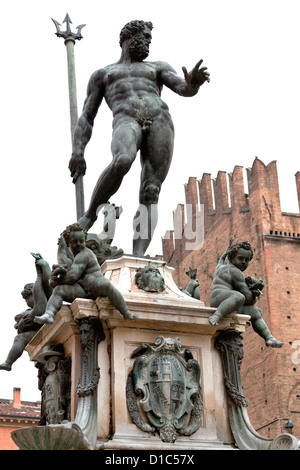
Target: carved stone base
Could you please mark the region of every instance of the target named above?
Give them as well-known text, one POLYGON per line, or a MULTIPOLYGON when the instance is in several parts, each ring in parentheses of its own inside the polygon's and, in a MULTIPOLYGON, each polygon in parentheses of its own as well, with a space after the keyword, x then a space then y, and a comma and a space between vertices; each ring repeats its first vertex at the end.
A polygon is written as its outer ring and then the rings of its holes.
MULTIPOLYGON (((99 298, 95 301, 78 299, 69 306, 65 305, 56 316, 53 325, 44 325, 27 347, 31 360, 37 361, 45 347, 61 344, 64 348, 65 356, 72 358, 71 375, 72 388, 71 395, 71 420, 82 429, 92 448, 111 449, 217 449, 234 448, 234 441, 229 424, 220 353, 213 346, 217 329, 208 323, 208 318, 214 310, 181 291, 175 284, 172 277, 173 268, 168 267, 163 261, 151 260, 150 265, 158 269, 164 281, 164 289, 153 292, 138 287, 135 281, 135 275, 149 265, 149 259, 124 256, 119 259, 106 261, 102 266, 102 272, 121 292, 130 310, 139 316, 135 321, 125 320, 106 298, 99 298), (177 373, 177 379, 167 379, 161 387, 161 393, 171 393, 174 412, 165 413, 166 425, 159 427, 150 422, 151 416, 141 405, 143 397, 136 394, 132 397, 143 421, 152 431, 148 432, 135 424, 132 413, 128 411, 129 404, 128 381, 136 358, 131 355, 144 343, 155 346, 157 337, 167 338, 172 342, 179 338, 181 348, 185 355, 185 359, 178 354, 161 356, 167 363, 162 367, 176 367, 170 375, 177 373), (84 371, 84 361, 91 364, 80 344, 82 337, 79 327, 84 321, 92 318, 100 320, 103 335, 97 343, 98 364, 91 365, 93 371, 84 371), (100 376, 97 390, 87 398, 84 391, 90 387, 97 372, 100 376), (196 364, 194 371, 199 370, 198 382, 194 380, 191 364, 196 364), (90 423, 97 412, 97 432, 90 423), (185 387, 189 387, 193 382, 193 393, 187 397, 185 387), (89 378, 84 388, 80 381, 88 372, 89 378), (93 431, 97 436, 92 437, 93 431)), ((233 315, 221 321, 218 330, 232 328, 240 332, 245 331, 248 317, 233 315)), ((158 397, 156 402, 150 397, 150 406, 164 406, 158 397)))
POLYGON ((66 426, 81 431, 89 448, 96 449, 186 450, 209 449, 233 450, 238 448, 236 443, 249 438, 244 431, 248 419, 239 420, 240 413, 245 413, 244 398, 239 387, 239 367, 230 348, 215 347, 216 340, 225 332, 229 331, 238 336, 246 330, 250 316, 233 314, 221 320, 217 327, 210 324, 208 318, 216 310, 205 306, 202 302, 189 296, 176 287, 172 277, 172 269, 162 261, 124 256, 115 260, 107 260, 102 266, 102 272, 121 292, 130 310, 138 315, 137 320, 125 320, 106 298, 99 298, 95 301, 77 298, 71 305, 65 305, 55 317, 54 325, 44 325, 26 348, 32 361, 38 361, 45 347, 63 345, 65 358, 71 357, 71 425, 66 426), (164 282, 145 283, 148 289, 150 285, 164 286, 155 292, 137 286, 135 275, 150 264, 159 270, 164 282), (242 411, 232 409, 231 397, 235 395, 242 404, 242 411), (237 373, 237 383, 233 383, 233 375, 237 373), (242 439, 237 438, 241 432, 242 439), (228 389, 231 395, 228 399, 228 389))

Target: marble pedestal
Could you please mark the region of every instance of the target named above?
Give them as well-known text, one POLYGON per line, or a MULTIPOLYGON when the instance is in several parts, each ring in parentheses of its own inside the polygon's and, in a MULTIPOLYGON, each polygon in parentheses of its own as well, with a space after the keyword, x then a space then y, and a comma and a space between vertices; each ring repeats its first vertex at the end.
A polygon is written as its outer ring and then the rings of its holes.
MULTIPOLYGON (((102 266, 102 272, 121 292, 130 310, 138 314, 138 319, 133 321, 125 320, 106 298, 99 298, 95 300, 77 299, 70 305, 64 305, 55 317, 54 325, 44 325, 26 348, 32 361, 38 361, 46 347, 59 345, 63 345, 65 356, 72 358, 71 375, 71 420, 78 421, 78 412, 80 399, 76 390, 82 371, 82 355, 78 322, 84 319, 99 318, 103 329, 102 338, 98 345, 97 357, 100 374, 96 398, 97 418, 93 417, 94 425, 89 427, 87 439, 92 442, 90 448, 111 449, 233 449, 235 444, 229 420, 227 401, 223 379, 224 375, 220 352, 214 346, 215 339, 222 331, 229 330, 244 333, 249 317, 242 315, 234 314, 220 321, 218 328, 209 324, 208 318, 215 309, 207 307, 200 301, 192 298, 180 290, 175 284, 172 277, 173 270, 162 261, 124 256, 116 260, 108 260, 102 266), (189 348, 201 371, 201 385, 203 396, 203 413, 199 429, 190 436, 178 436, 175 443, 163 442, 157 433, 146 433, 134 424, 127 409, 126 396, 126 385, 128 374, 133 366, 132 352, 143 343, 154 344, 156 339, 161 336, 167 338, 179 338, 182 348, 189 348), (146 266, 150 263, 158 268, 165 281, 165 290, 161 292, 147 292, 138 288, 135 282, 136 269, 146 266)), ((92 413, 86 407, 85 413, 92 413)))
MULTIPOLYGON (((270 440, 260 436, 252 427, 247 414, 247 399, 243 394, 240 376, 240 364, 243 357, 242 336, 249 324, 250 317, 233 313, 220 321, 218 326, 211 326, 208 319, 215 309, 207 307, 202 302, 187 295, 176 286, 172 277, 173 268, 168 267, 164 261, 124 256, 116 260, 108 260, 101 267, 103 273, 121 292, 130 310, 139 315, 135 321, 125 320, 105 297, 95 300, 77 299, 70 305, 64 305, 56 315, 52 325, 44 325, 26 347, 30 360, 35 362, 47 376, 43 384, 42 410, 49 409, 51 421, 43 425, 19 429, 12 433, 12 438, 20 449, 53 450, 175 450, 265 450, 272 449, 295 450, 300 448, 300 441, 286 432, 270 440), (165 438, 158 428, 145 429, 132 412, 129 391, 138 395, 139 391, 129 386, 136 360, 136 350, 153 350, 162 338, 170 344, 180 344, 180 349, 186 351, 186 361, 190 358, 200 375, 200 380, 197 374, 198 392, 194 396, 188 426, 190 433, 178 431, 173 441, 165 438), (165 279, 165 289, 161 292, 148 292, 138 287, 135 281, 136 270, 153 264, 165 279), (69 384, 67 390, 61 390, 61 382, 69 384), (71 376, 71 381, 62 375, 62 371, 71 376), (61 397, 67 411, 67 419, 61 401, 61 397)), ((144 397, 136 398, 139 419, 150 420, 149 410, 141 407, 144 397)), ((170 357, 169 368, 176 364, 176 356, 170 357)), ((190 374, 187 390, 195 380, 190 374)), ((186 400, 183 395, 174 396, 176 400, 186 400)))
MULTIPOLYGON (((208 319, 215 309, 207 307, 202 302, 187 295, 176 286, 172 277, 173 270, 162 261, 124 256, 118 259, 106 261, 101 268, 103 273, 121 292, 130 310, 139 315, 135 321, 125 320, 105 297, 95 300, 77 299, 70 305, 64 305, 55 317, 54 324, 42 327, 26 348, 32 361, 39 361, 46 356, 47 351, 59 346, 63 348, 65 359, 71 358, 71 400, 69 422, 40 426, 33 429, 18 430, 13 438, 23 448, 39 448, 41 442, 59 442, 59 448, 89 449, 112 450, 233 450, 299 449, 299 440, 288 434, 279 435, 274 440, 261 437, 252 427, 247 414, 247 398, 243 395, 239 369, 243 355, 242 335, 249 323, 250 317, 233 313, 220 321, 218 326, 211 326, 208 319), (170 339, 170 343, 178 337, 182 349, 189 351, 200 369, 200 382, 202 405, 196 428, 189 436, 178 433, 174 442, 164 440, 158 431, 147 432, 135 423, 132 413, 128 411, 128 382, 134 363, 133 353, 145 343, 150 350, 158 338, 170 339), (165 289, 161 292, 148 292, 138 287, 135 281, 136 271, 150 264, 158 269, 165 281, 165 289)), ((150 416, 140 409, 141 417, 146 419, 150 416)), ((57 444, 42 444, 51 449, 57 444)))

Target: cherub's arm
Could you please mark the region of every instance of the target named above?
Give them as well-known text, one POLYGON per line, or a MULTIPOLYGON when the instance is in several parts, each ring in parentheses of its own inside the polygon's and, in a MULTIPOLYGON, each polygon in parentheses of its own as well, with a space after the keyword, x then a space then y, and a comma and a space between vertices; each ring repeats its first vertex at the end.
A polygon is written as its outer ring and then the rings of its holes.
POLYGON ((58 265, 64 266, 68 269, 72 264, 74 257, 68 247, 65 240, 63 235, 61 235, 58 241, 57 259, 58 265))
POLYGON ((228 252, 231 246, 234 239, 235 238, 230 237, 229 244, 226 250, 221 256, 219 259, 216 269, 217 269, 221 266, 227 263, 228 262, 227 255, 228 252))
POLYGON ((69 284, 71 285, 75 283, 81 278, 85 271, 87 266, 87 262, 82 252, 80 252, 80 253, 76 255, 70 269, 60 276, 58 280, 58 284, 69 284))
POLYGON ((246 304, 251 305, 255 303, 257 299, 257 297, 249 288, 245 280, 245 278, 241 271, 239 269, 232 265, 231 270, 230 268, 230 273, 232 277, 232 285, 234 289, 238 291, 244 295, 246 300, 245 301, 246 304))

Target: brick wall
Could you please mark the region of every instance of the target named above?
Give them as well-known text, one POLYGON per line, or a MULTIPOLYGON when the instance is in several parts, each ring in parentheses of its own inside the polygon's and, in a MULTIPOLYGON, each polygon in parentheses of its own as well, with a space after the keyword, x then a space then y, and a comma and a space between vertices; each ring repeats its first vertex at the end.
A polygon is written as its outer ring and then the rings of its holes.
MULTIPOLYGON (((264 279, 265 287, 258 304, 272 333, 276 338, 285 342, 284 348, 278 349, 267 348, 263 340, 249 327, 244 336, 244 358, 242 366, 242 380, 244 391, 250 402, 248 412, 252 424, 263 436, 272 437, 281 432, 286 432, 284 425, 289 420, 294 423, 293 433, 300 439, 300 363, 300 314, 298 306, 300 299, 300 215, 281 212, 277 168, 275 161, 266 165, 256 157, 251 168, 246 170, 247 182, 242 166, 236 166, 230 174, 220 171, 215 179, 205 172, 200 180, 191 177, 185 186, 186 204, 179 204, 174 212, 174 226, 163 238, 163 259, 175 268, 174 281, 181 287, 185 287, 189 280, 185 273, 189 267, 197 268, 200 285, 201 299, 208 306, 214 271, 219 258, 227 247, 230 236, 237 240, 249 240, 254 251, 254 256, 245 274, 264 279), (189 242, 202 239, 197 233, 192 241, 190 236, 197 229, 201 233, 201 219, 204 223, 203 230, 204 239, 193 249, 187 249, 189 242), (193 208, 188 210, 192 220, 183 222, 180 218, 185 210, 186 216, 189 205, 193 208), (184 230, 189 223, 188 231, 184 230)), ((300 172, 296 176, 297 192, 300 204, 300 172)))

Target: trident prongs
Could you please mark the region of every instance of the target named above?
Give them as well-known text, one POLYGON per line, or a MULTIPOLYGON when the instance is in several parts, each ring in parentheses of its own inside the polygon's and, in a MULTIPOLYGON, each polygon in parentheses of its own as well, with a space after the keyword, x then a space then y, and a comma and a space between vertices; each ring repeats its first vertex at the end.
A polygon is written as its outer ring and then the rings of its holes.
POLYGON ((61 37, 65 39, 65 41, 72 40, 75 42, 75 40, 79 40, 82 39, 81 31, 85 25, 86 24, 82 24, 78 26, 77 27, 77 33, 73 33, 71 30, 71 26, 72 22, 68 14, 66 14, 66 16, 63 22, 64 23, 66 23, 66 31, 61 31, 60 26, 62 25, 52 18, 51 18, 55 25, 56 29, 57 32, 55 34, 59 37, 61 37))

